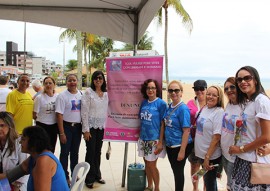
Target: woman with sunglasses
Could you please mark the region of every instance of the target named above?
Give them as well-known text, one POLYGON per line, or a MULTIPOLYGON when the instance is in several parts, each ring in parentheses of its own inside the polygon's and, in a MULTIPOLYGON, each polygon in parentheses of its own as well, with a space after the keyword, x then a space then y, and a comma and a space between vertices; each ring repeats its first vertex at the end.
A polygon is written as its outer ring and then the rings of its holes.
MULTIPOLYGON (((9 170, 12 169, 23 162, 27 157, 27 155, 26 154, 21 152, 21 146, 19 142, 20 140, 18 135, 15 129, 15 126, 13 118, 11 114, 7 112, 0 112, 0 157, 1 155, 0 162, 0 173, 5 173, 9 170)), ((16 191, 20 190, 22 191, 26 191, 27 186, 28 176, 23 176, 23 177, 11 183, 11 187, 16 191)))
MULTIPOLYGON (((190 110, 191 125, 194 125, 201 109, 205 106, 206 102, 206 94, 207 84, 205 80, 196 80, 193 87, 195 94, 195 98, 188 101, 187 105, 190 110)), ((191 153, 188 157, 188 159, 191 165, 191 175, 192 175, 198 171, 200 167, 199 158, 195 156, 194 148, 191 153)), ((197 182, 192 182, 193 186, 193 191, 198 191, 198 185, 199 181, 195 181, 197 182)), ((195 136, 195 131, 194 134, 195 136)))
POLYGON ((169 83, 168 88, 169 96, 172 101, 165 113, 164 118, 162 125, 162 129, 165 128, 165 140, 167 155, 173 171, 175 184, 175 191, 183 191, 184 187, 184 169, 187 157, 189 156, 192 150, 193 146, 192 139, 189 132, 190 130, 190 113, 189 109, 186 104, 184 104, 182 100, 183 88, 182 84, 178 81, 174 80, 169 83))
POLYGON ((29 88, 30 83, 30 79, 28 75, 29 74, 21 74, 18 79, 17 81, 18 85, 18 88, 8 94, 6 104, 6 111, 7 111, 13 114, 16 129, 19 134, 22 134, 22 130, 26 127, 32 125, 33 121, 33 107, 34 103, 32 99, 32 95, 26 90, 29 88))
POLYGON ((260 163, 266 163, 270 164, 270 158, 266 155, 267 153, 262 152, 264 145, 270 143, 270 100, 267 96, 261 84, 260 78, 258 73, 256 69, 250 66, 245 66, 236 71, 236 87, 238 94, 238 101, 241 107, 241 117, 239 121, 239 134, 240 138, 236 145, 232 145, 229 149, 229 153, 236 156, 234 167, 232 174, 232 190, 245 190, 249 191, 254 190, 270 190, 270 184, 250 184, 251 168, 251 163, 256 161, 260 163), (258 151, 256 157, 256 150, 258 151))
POLYGON ((145 163, 145 167, 148 184, 144 191, 153 191, 153 182, 154 184, 154 191, 159 191, 159 181, 160 183, 159 171, 157 168, 157 160, 159 157, 164 158, 166 154, 165 148, 163 140, 164 136, 164 129, 161 129, 161 122, 167 107, 167 103, 160 98, 161 94, 161 89, 157 81, 152 79, 147 79, 141 86, 141 92, 144 98, 139 112, 139 116, 141 120, 140 137, 138 141, 138 152, 140 157, 143 157, 145 163))
POLYGON ((100 169, 101 159, 101 151, 103 142, 103 138, 108 106, 108 98, 106 86, 106 81, 104 75, 102 71, 95 71, 92 76, 91 83, 90 87, 86 89, 82 97, 82 112, 81 110, 82 124, 83 128, 82 129, 84 139, 86 143, 86 152, 85 161, 90 164, 90 170, 86 176, 85 183, 88 188, 93 188, 95 181, 101 184, 105 184, 105 180, 103 180, 100 169))
POLYGON ((59 134, 60 145, 61 149, 59 158, 65 172, 66 178, 69 185, 70 183, 68 168, 68 158, 70 155, 70 165, 71 175, 78 162, 78 157, 79 149, 81 141, 82 134, 81 115, 81 99, 82 95, 81 91, 77 89, 78 79, 75 74, 70 74, 66 76, 67 90, 63 91, 57 96, 55 106, 56 118, 58 126, 59 134))
POLYGON ((223 96, 223 92, 221 88, 217 86, 211 86, 207 89, 206 96, 206 104, 201 111, 200 115, 196 122, 196 128, 197 128, 196 132, 195 141, 195 155, 200 158, 200 162, 205 170, 209 170, 203 177, 206 191, 217 191, 217 182, 216 178, 218 169, 211 165, 220 164, 221 160, 221 149, 219 145, 220 142, 221 132, 224 103, 223 96))
POLYGON ((45 129, 45 130, 48 134, 50 138, 50 143, 52 153, 54 153, 57 139, 58 128, 56 120, 55 106, 55 102, 58 95, 59 94, 55 92, 55 81, 53 78, 48 76, 44 78, 43 83, 44 89, 42 93, 37 96, 34 100, 34 106, 33 119, 36 120, 36 125, 41 127, 45 129))
POLYGON ((239 120, 241 111, 241 108, 238 103, 237 92, 235 84, 235 77, 230 77, 228 78, 227 78, 224 84, 224 92, 228 99, 228 103, 225 109, 225 110, 222 122, 221 141, 220 141, 222 152, 222 163, 224 167, 227 177, 227 190, 231 190, 231 177, 234 164, 235 156, 236 155, 230 155, 228 152, 230 146, 236 144, 236 141, 238 141, 239 137, 235 135, 235 131, 237 130, 237 120, 239 120))

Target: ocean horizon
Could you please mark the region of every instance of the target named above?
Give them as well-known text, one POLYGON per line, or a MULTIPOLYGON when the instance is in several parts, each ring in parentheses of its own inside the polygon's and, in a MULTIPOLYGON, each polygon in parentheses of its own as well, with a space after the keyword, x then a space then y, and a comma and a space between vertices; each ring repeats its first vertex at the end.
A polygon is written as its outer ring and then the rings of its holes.
MULTIPOLYGON (((184 76, 186 77, 173 76, 171 76, 169 77, 170 81, 173 80, 178 80, 182 82, 184 84, 193 84, 195 80, 201 79, 205 80, 207 82, 208 86, 213 85, 217 85, 221 87, 225 86, 224 85, 224 83, 227 78, 228 77, 190 77, 184 76)), ((261 78, 261 82, 265 90, 269 90, 270 88, 270 78, 261 78)), ((165 78, 166 77, 162 78, 165 79, 165 78)))

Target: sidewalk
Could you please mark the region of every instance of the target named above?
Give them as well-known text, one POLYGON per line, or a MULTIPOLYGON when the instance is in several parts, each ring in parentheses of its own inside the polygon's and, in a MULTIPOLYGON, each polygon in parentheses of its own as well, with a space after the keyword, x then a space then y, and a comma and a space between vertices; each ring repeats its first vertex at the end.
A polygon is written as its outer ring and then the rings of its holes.
MULTIPOLYGON (((110 160, 106 160, 105 156, 107 148, 107 142, 104 142, 102 151, 101 162, 101 167, 102 177, 106 182, 105 186, 97 183, 94 184, 94 189, 89 189, 85 186, 83 190, 86 191, 92 190, 99 191, 127 191, 127 173, 126 178, 125 187, 121 187, 122 181, 123 161, 124 157, 125 143, 115 142, 111 142, 112 150, 110 160)), ((160 172, 160 191, 174 191, 174 180, 171 168, 167 157, 163 159, 158 159, 158 168, 160 172)), ((135 143, 128 143, 128 150, 127 167, 131 163, 135 163, 135 154, 136 156, 136 161, 142 163, 143 163, 143 160, 137 156, 137 150, 135 153, 135 143)), ((190 172, 190 164, 187 160, 185 168, 185 191, 192 191, 192 186, 190 172)), ((226 175, 227 174, 223 173, 222 179, 218 181, 218 185, 219 191, 226 191, 226 175)), ((86 149, 85 148, 85 143, 82 138, 79 155, 79 160, 80 162, 84 161, 86 149)), ((59 139, 58 141, 55 154, 58 158, 60 153, 59 144, 59 139)), ((203 186, 202 179, 199 184, 200 188, 200 191, 202 191, 203 186)))

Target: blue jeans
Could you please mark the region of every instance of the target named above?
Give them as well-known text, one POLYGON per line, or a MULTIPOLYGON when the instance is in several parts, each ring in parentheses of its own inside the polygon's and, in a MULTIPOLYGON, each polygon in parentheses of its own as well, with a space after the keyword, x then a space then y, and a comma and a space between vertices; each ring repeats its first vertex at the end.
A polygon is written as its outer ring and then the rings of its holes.
POLYGON ((69 179, 68 164, 68 157, 70 153, 70 163, 71 175, 73 171, 73 170, 78 163, 78 154, 81 140, 82 134, 82 128, 81 124, 78 124, 74 126, 72 126, 64 122, 64 132, 66 136, 67 141, 66 144, 62 144, 60 141, 61 150, 60 155, 60 161, 65 172, 66 178, 69 179))
MULTIPOLYGON (((205 187, 206 187, 206 191, 215 191, 219 190, 217 188, 217 179, 216 181, 217 177, 216 178, 217 174, 218 167, 213 168, 215 169, 209 171, 203 176, 205 187)), ((221 157, 218 158, 213 160, 208 161, 210 162, 208 163, 213 165, 216 164, 220 164, 221 161, 221 157)), ((204 161, 202 158, 201 162, 203 163, 204 161)))
POLYGON ((234 165, 235 164, 229 161, 223 156, 222 157, 222 161, 224 168, 225 171, 227 176, 227 189, 231 190, 232 178, 232 173, 234 165))

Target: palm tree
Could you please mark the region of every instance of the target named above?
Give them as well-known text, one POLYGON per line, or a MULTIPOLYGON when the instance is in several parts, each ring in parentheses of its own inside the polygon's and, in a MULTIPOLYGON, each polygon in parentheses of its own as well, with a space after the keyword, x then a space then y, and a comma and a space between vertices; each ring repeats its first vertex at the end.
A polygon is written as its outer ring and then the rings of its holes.
MULTIPOLYGON (((82 60, 83 59, 78 57, 82 57, 82 52, 81 48, 78 48, 78 43, 83 45, 84 55, 84 62, 86 66, 86 68, 88 68, 87 65, 87 48, 86 50, 88 38, 90 38, 91 34, 90 34, 83 32, 78 33, 78 31, 71 29, 66 29, 66 30, 62 32, 59 38, 60 41, 65 40, 63 39, 68 38, 70 41, 75 40, 77 41, 77 45, 73 48, 73 51, 77 51, 77 58, 79 63, 81 63, 81 64, 77 65, 80 67, 78 69, 78 78, 81 78, 81 69, 79 69, 82 64, 82 60), (78 42, 79 38, 82 41, 83 39, 83 42, 82 42, 78 42), (79 50, 80 52, 80 53, 78 52, 79 50)), ((88 69, 87 71, 87 79, 89 79, 88 75, 89 75, 88 69)), ((81 82, 79 80, 79 87, 81 86, 81 82)), ((89 81, 87 84, 88 85, 89 81)))
POLYGON ((113 43, 114 43, 112 39, 107 38, 103 37, 97 37, 91 46, 87 47, 90 49, 92 53, 91 64, 89 65, 94 65, 92 66, 101 70, 105 70, 104 69, 105 58, 109 56, 109 52, 113 49, 113 43))
POLYGON ((77 68, 77 60, 72 60, 74 59, 70 60, 69 60, 67 65, 65 66, 69 69, 67 70, 73 70, 77 68))
POLYGON ((78 67, 77 65, 78 71, 78 75, 77 73, 78 81, 78 89, 80 89, 81 91, 82 87, 82 38, 81 33, 80 31, 76 31, 76 35, 77 49, 77 55, 78 67))
MULTIPOLYGON (((182 17, 182 23, 187 30, 188 30, 190 34, 193 28, 193 23, 191 18, 187 12, 186 12, 181 3, 180 0, 166 0, 163 5, 159 10, 157 14, 158 23, 161 25, 162 24, 163 10, 164 8, 165 16, 165 27, 164 42, 164 46, 165 64, 165 68, 166 82, 167 86, 169 82, 168 65, 168 49, 167 45, 168 27, 168 9, 169 7, 173 7, 177 14, 182 17)), ((170 100, 168 96, 167 95, 167 98, 168 104, 170 100)))
MULTIPOLYGON (((148 34, 150 34, 146 31, 145 33, 140 40, 137 46, 137 49, 140 50, 152 50, 153 43, 152 39, 153 41, 153 37, 149 37, 148 34)), ((130 44, 124 44, 124 47, 120 50, 125 51, 127 51, 134 50, 134 46, 130 44)))

